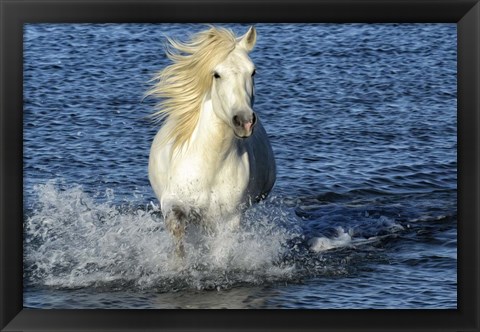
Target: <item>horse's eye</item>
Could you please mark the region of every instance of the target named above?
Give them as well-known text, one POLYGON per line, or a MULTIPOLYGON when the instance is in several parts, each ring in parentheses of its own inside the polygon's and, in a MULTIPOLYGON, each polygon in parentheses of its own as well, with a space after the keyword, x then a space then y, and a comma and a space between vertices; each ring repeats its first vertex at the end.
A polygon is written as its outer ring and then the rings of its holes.
POLYGON ((214 75, 213 75, 215 79, 219 79, 220 77, 220 75, 216 72, 214 72, 214 75))
POLYGON ((256 69, 254 69, 251 75, 252 77, 255 76, 256 72, 256 69))

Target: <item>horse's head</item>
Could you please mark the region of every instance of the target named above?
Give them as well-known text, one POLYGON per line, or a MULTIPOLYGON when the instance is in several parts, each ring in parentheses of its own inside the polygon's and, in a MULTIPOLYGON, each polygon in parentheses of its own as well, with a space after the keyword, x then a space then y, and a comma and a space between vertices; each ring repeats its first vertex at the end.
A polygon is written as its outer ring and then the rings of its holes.
POLYGON ((214 110, 219 117, 232 128, 236 136, 240 138, 245 138, 251 136, 256 120, 256 116, 253 110, 254 94, 254 83, 255 67, 248 54, 253 48, 256 42, 256 32, 254 27, 251 27, 245 35, 237 38, 235 47, 221 63, 217 64, 211 73, 213 82, 211 90, 211 97, 214 110))

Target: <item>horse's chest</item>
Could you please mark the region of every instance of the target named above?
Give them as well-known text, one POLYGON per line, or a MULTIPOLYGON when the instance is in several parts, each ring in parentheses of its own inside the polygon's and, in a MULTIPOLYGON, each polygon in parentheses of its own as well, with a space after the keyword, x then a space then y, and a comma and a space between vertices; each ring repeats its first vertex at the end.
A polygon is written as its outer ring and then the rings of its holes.
POLYGON ((246 153, 229 160, 227 159, 222 166, 218 168, 218 170, 212 179, 211 204, 214 206, 221 206, 229 210, 234 210, 244 201, 249 180, 249 171, 248 156, 246 153))
POLYGON ((189 188, 192 194, 193 204, 214 213, 230 213, 237 209, 244 202, 249 181, 249 160, 247 152, 239 154, 236 152, 220 160, 206 162, 204 158, 192 158, 177 169, 183 174, 182 179, 178 184, 181 189, 189 188))

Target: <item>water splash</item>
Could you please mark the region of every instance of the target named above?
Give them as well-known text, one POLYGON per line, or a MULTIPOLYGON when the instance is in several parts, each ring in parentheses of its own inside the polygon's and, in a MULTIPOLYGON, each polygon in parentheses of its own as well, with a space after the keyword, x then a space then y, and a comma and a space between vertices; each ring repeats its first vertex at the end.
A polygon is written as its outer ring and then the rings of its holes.
POLYGON ((315 237, 309 240, 310 247, 312 251, 319 252, 324 251, 336 248, 348 246, 352 241, 351 232, 345 232, 344 228, 339 227, 337 230, 337 235, 335 238, 321 237, 315 237))
POLYGON ((164 291, 185 287, 197 288, 228 287, 237 283, 260 283, 266 280, 290 278, 295 266, 281 263, 289 240, 299 235, 293 228, 282 227, 278 221, 283 218, 285 223, 289 223, 287 212, 279 209, 267 216, 263 206, 249 212, 240 229, 233 231, 221 226, 215 234, 189 235, 186 246, 187 255, 182 262, 172 254, 174 246, 170 235, 165 229, 160 212, 150 206, 118 206, 114 204, 114 193, 110 189, 105 192, 105 202, 100 203, 78 186, 63 189, 54 181, 35 187, 37 201, 32 211, 28 213, 24 224, 25 242, 25 276, 28 281, 54 287, 72 288, 90 286, 121 287, 126 284, 141 288, 157 288, 164 291))
MULTIPOLYGON (((80 186, 65 186, 56 181, 50 181, 45 184, 35 186, 34 190, 37 197, 34 206, 26 215, 24 225, 24 272, 27 283, 58 288, 105 287, 109 289, 122 289, 129 286, 138 289, 154 289, 160 293, 184 289, 221 289, 243 284, 255 285, 279 281, 297 282, 306 276, 349 273, 342 255, 328 256, 328 250, 347 248, 362 244, 363 239, 355 237, 353 229, 346 231, 340 227, 330 236, 314 236, 304 229, 305 224, 283 200, 275 197, 256 205, 246 212, 239 228, 233 230, 224 222, 219 222, 216 232, 203 232, 192 224, 187 234, 185 247, 187 256, 181 261, 174 254, 174 243, 164 224, 160 211, 151 203, 140 206, 131 203, 119 205, 115 201, 114 191, 108 188, 104 193, 90 194, 80 186)), ((389 228, 396 223, 383 221, 389 228)))

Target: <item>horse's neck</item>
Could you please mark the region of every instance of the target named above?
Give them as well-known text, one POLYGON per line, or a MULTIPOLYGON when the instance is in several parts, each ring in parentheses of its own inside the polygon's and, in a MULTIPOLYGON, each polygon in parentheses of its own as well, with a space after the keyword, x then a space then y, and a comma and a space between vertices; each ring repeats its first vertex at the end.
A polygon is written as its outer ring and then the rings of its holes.
POLYGON ((219 118, 216 115, 213 109, 211 99, 205 99, 202 105, 201 113, 196 127, 193 133, 192 138, 191 145, 195 147, 196 150, 204 150, 205 154, 214 157, 222 159, 227 155, 237 151, 238 147, 232 129, 219 118))

